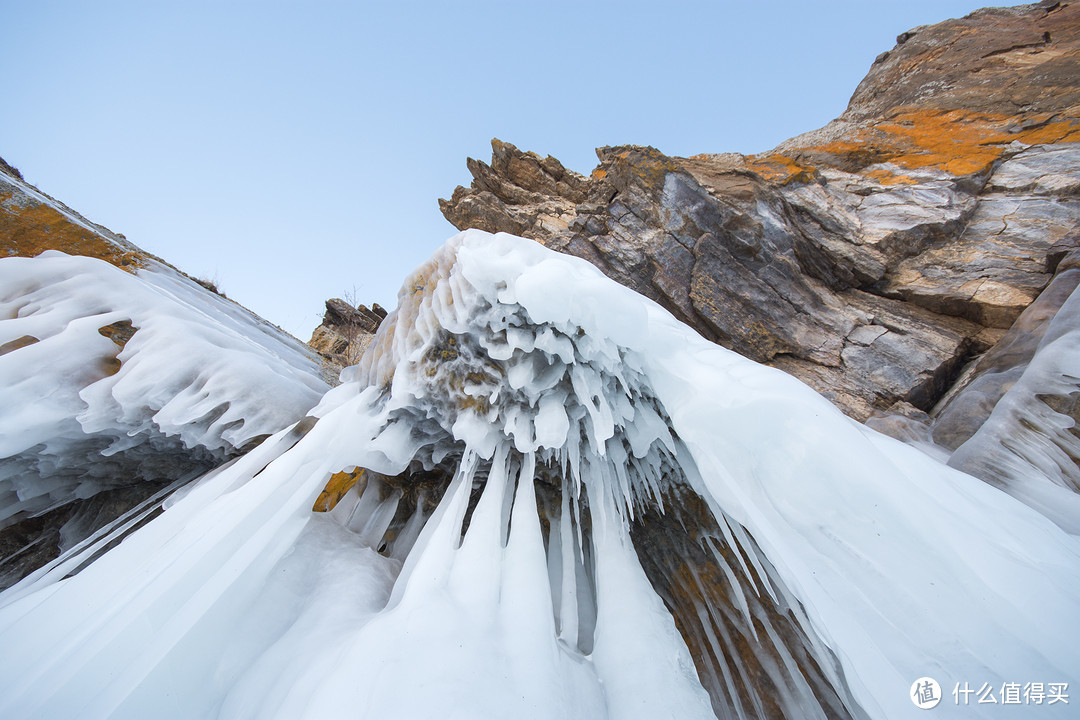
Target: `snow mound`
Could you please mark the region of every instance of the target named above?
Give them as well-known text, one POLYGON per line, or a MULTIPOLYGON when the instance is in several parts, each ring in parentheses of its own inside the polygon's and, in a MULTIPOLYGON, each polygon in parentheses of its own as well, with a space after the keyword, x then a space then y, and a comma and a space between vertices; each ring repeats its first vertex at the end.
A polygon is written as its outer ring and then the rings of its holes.
MULTIPOLYGON (((909 694, 913 680, 931 675, 948 691, 957 683, 1066 682, 1080 669, 1080 652, 1068 631, 1080 614, 1080 543, 1040 514, 1005 493, 851 421, 802 384, 705 341, 651 302, 607 279, 592 266, 520 238, 469 231, 455 237, 409 279, 364 357, 304 420, 170 499, 166 511, 73 577, 65 577, 81 557, 68 558, 0 595, 0 717, 497 718, 921 717, 909 694)), ((971 709, 944 698, 938 715, 965 718, 971 709)), ((1064 717, 1069 706, 1046 706, 1039 716, 1064 717)))

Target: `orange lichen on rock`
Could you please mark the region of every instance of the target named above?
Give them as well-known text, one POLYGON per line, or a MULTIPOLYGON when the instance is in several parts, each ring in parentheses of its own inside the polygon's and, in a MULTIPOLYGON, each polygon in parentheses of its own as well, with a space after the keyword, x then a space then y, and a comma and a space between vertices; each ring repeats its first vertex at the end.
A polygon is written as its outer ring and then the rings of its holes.
POLYGON ((956 110, 904 108, 874 126, 871 133, 862 132, 839 141, 805 148, 799 153, 842 157, 857 168, 881 162, 890 162, 908 169, 932 168, 945 171, 955 176, 964 176, 986 172, 1006 151, 1008 146, 1015 141, 1028 145, 1080 141, 1080 122, 1073 119, 1054 120, 1052 116, 1027 116, 1022 118, 1009 115, 956 110))
POLYGON ((312 507, 313 512, 330 512, 340 501, 358 482, 365 475, 365 470, 360 467, 350 472, 343 471, 333 474, 312 507))
POLYGON ((602 167, 593 171, 593 179, 601 179, 610 176, 615 183, 619 184, 618 178, 635 181, 648 188, 658 190, 662 188, 669 173, 679 172, 681 168, 676 161, 652 147, 635 147, 629 149, 613 148, 601 148, 602 167), (604 173, 599 176, 597 172, 604 173))
POLYGON ((817 171, 812 167, 801 163, 787 155, 776 153, 772 154, 747 157, 746 168, 769 182, 781 185, 786 185, 793 182, 812 182, 817 175, 817 171))
POLYGON ((909 176, 892 172, 887 169, 878 167, 866 170, 860 174, 882 185, 910 185, 917 184, 919 181, 909 176))
POLYGON ((133 271, 141 265, 142 258, 105 237, 73 222, 53 207, 36 201, 26 202, 16 201, 12 192, 0 193, 0 246, 9 255, 33 257, 47 250, 58 250, 69 254, 93 257, 104 260, 125 270, 133 271))
POLYGON ((671 159, 654 150, 650 152, 643 152, 641 158, 629 166, 630 172, 640 178, 647 187, 661 187, 667 174, 680 170, 679 166, 671 159))
POLYGON ((122 362, 117 356, 125 347, 127 343, 134 335, 137 330, 129 320, 122 320, 103 326, 98 329, 99 334, 113 341, 117 346, 115 354, 102 358, 99 368, 104 377, 115 375, 121 368, 122 362))
POLYGON ((901 149, 907 146, 908 150, 890 159, 893 163, 909 168, 936 167, 958 177, 983 172, 1004 153, 1004 148, 999 146, 1020 138, 1006 136, 1001 121, 979 113, 956 110, 943 112, 935 110, 913 109, 896 115, 892 120, 876 126, 881 130, 895 137, 901 149))
POLYGON ((98 369, 102 377, 109 377, 118 373, 122 366, 122 362, 116 357, 107 356, 99 360, 98 369))

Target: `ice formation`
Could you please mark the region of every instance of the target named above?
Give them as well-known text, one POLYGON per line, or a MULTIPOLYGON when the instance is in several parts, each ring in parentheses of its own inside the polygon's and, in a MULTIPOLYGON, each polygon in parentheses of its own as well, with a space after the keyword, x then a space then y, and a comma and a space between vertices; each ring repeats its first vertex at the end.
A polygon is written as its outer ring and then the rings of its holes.
POLYGON ((139 482, 164 484, 191 478, 230 458, 246 445, 296 422, 329 388, 319 377, 319 367, 309 350, 236 305, 206 291, 172 269, 148 259, 136 275, 99 260, 49 251, 35 258, 0 259, 0 414, 0 526, 110 489, 139 482))
MULTIPOLYGON (((469 231, 454 238, 410 278, 363 359, 303 420, 172 496, 163 513, 74 575, 108 537, 69 553, 0 596, 0 717, 432 718, 896 718, 921 715, 907 694, 914 679, 930 675, 941 683, 1068 682, 1080 668, 1074 631, 1080 612, 1080 542, 1042 515, 1001 491, 853 422, 799 382, 706 342, 651 302, 603 277, 594 267, 521 238, 469 231)), ((969 717, 972 709, 943 701, 938 716, 969 717)), ((1039 717, 1065 717, 1070 706, 1046 707, 1039 717)))
MULTIPOLYGON (((1076 464, 1080 454, 1080 438, 1076 433, 1075 408, 1080 387, 1080 290, 1074 290, 1051 321, 1030 362, 1014 370, 1018 377, 977 432, 951 455, 949 464, 990 480, 1007 492, 1037 509, 1073 535, 1080 535, 1080 467, 1076 464)), ((1065 272, 1076 276, 1080 269, 1073 268, 1065 272)))

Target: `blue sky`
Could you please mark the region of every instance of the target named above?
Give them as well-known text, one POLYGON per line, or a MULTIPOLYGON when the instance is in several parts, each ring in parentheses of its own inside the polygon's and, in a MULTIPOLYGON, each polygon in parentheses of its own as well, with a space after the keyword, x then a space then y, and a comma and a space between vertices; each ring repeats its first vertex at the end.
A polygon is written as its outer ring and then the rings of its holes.
POLYGON ((305 340, 318 323, 324 299, 355 291, 359 301, 392 307, 404 276, 455 231, 438 212, 437 200, 470 181, 464 158, 489 159, 492 136, 558 159, 585 174, 595 166, 594 147, 627 143, 652 145, 671 155, 762 151, 839 115, 876 55, 894 46, 896 35, 912 27, 964 15, 981 4, 956 0, 829 2, 396 2, 41 2, 0 2, 0 52, 6 72, 0 126, 0 154, 42 190, 195 276, 216 279, 223 292, 305 340))

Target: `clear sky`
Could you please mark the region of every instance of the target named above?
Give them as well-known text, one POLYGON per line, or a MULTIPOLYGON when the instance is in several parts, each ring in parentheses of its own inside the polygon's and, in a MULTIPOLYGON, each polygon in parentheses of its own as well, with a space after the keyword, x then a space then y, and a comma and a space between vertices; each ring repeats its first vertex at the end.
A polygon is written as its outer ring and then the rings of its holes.
POLYGON ((195 276, 215 279, 226 294, 305 340, 318 323, 323 300, 355 291, 358 301, 393 307, 404 276, 456 230, 438 212, 437 200, 469 181, 466 156, 489 160, 492 136, 558 159, 584 174, 595 166, 594 147, 627 143, 651 145, 672 156, 711 152, 759 152, 837 117, 875 57, 908 28, 966 14, 982 4, 963 0, 707 2, 283 2, 69 2, 0 0, 0 50, 4 71, 0 126, 0 154, 42 190, 195 276))

